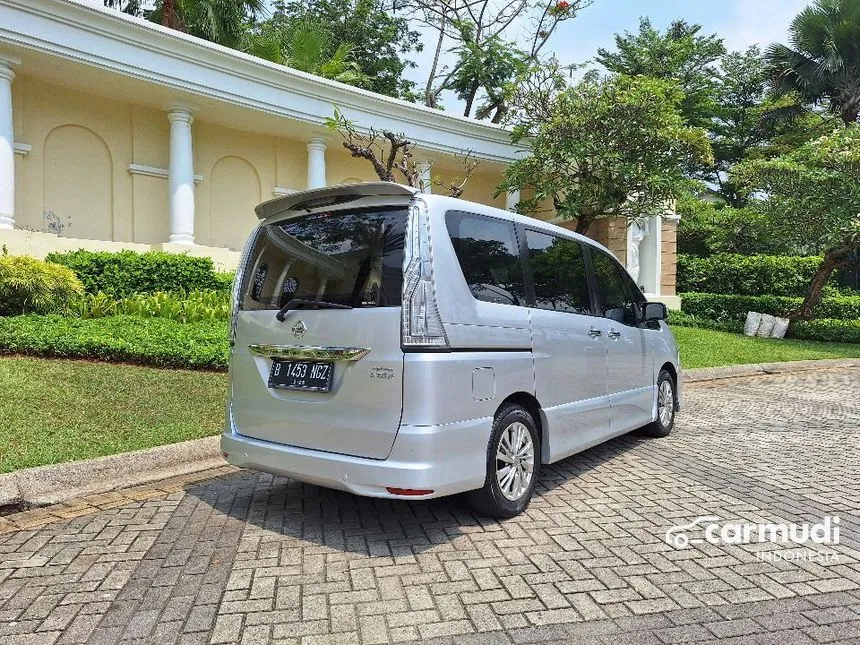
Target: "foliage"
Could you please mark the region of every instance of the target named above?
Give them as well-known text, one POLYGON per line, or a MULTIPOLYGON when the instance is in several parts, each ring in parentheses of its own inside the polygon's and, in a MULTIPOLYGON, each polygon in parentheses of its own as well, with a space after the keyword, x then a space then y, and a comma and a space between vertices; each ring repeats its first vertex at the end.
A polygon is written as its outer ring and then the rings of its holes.
POLYGON ((797 103, 797 97, 792 94, 780 97, 772 97, 768 90, 768 71, 765 59, 758 46, 752 46, 743 52, 731 52, 722 57, 715 79, 711 118, 707 127, 710 131, 715 160, 714 166, 701 173, 702 177, 717 188, 720 195, 733 207, 744 207, 747 198, 731 178, 730 171, 733 166, 748 158, 769 158, 792 151, 809 140, 832 131, 833 120, 825 115, 801 108, 788 109, 797 103))
POLYGON ((676 201, 676 212, 680 217, 677 232, 677 250, 679 254, 706 256, 723 253, 749 255, 795 255, 797 250, 779 236, 774 234, 769 219, 757 210, 749 208, 733 208, 716 199, 705 200, 698 196, 684 195, 676 201))
POLYGON ((149 20, 182 32, 232 48, 237 48, 245 31, 247 21, 266 10, 265 0, 156 0, 152 11, 144 12, 149 20))
POLYGON ((818 319, 816 320, 800 320, 795 323, 792 332, 793 336, 800 339, 821 340, 844 343, 860 343, 860 320, 848 320, 818 319))
POLYGON ((773 88, 777 94, 797 93, 803 102, 812 103, 825 102, 831 111, 839 116, 846 125, 857 122, 860 109, 860 0, 816 0, 795 17, 789 28, 789 45, 773 44, 767 52, 773 88))
POLYGON ((860 243, 860 125, 851 125, 808 143, 791 153, 772 159, 751 160, 738 165, 733 172, 735 180, 746 189, 765 196, 753 204, 767 216, 777 234, 801 247, 815 244, 825 249, 824 258, 810 282, 803 305, 791 317, 809 317, 834 269, 845 263, 860 243))
POLYGON ((528 56, 513 43, 504 41, 498 36, 494 36, 479 44, 472 39, 465 39, 454 51, 458 58, 454 73, 451 78, 449 88, 455 92, 457 97, 465 102, 464 116, 469 116, 472 112, 478 92, 482 89, 485 95, 483 103, 475 111, 475 118, 482 119, 491 117, 493 122, 500 122, 506 114, 505 98, 508 83, 524 73, 527 68, 528 56))
POLYGON ((691 368, 738 364, 763 363, 786 361, 860 357, 860 345, 830 342, 814 342, 810 340, 788 339, 771 339, 753 338, 734 333, 683 326, 676 326, 672 329, 680 348, 683 368, 691 368))
POLYGON ((681 113, 688 124, 706 128, 710 123, 716 86, 716 63, 726 51, 722 39, 715 35, 706 36, 700 35, 701 25, 690 24, 682 20, 673 21, 664 33, 654 28, 649 18, 641 18, 638 33, 615 34, 616 53, 600 47, 595 60, 611 72, 631 76, 643 76, 676 81, 684 95, 680 103, 681 113))
POLYGON ((0 254, 0 316, 16 315, 24 313, 37 313, 41 314, 66 311, 83 293, 83 286, 73 272, 64 266, 24 256, 13 256, 0 254))
POLYGON ((470 116, 474 108, 477 118, 491 118, 493 122, 500 122, 506 113, 506 85, 516 79, 519 72, 539 64, 542 50, 560 24, 577 16, 581 10, 589 6, 593 0, 445 0, 406 0, 405 6, 414 10, 418 18, 435 33, 435 50, 424 91, 424 101, 427 106, 439 108, 442 92, 453 89, 466 104, 464 116, 470 116), (447 50, 457 54, 456 62, 451 67, 443 62, 442 53, 447 50), (522 31, 514 38, 509 37, 518 29, 522 31))
POLYGON ((165 318, 178 322, 187 323, 206 321, 227 320, 230 314, 230 294, 222 291, 194 291, 187 293, 176 294, 160 292, 153 294, 137 294, 119 299, 103 293, 89 294, 82 298, 77 313, 84 318, 99 318, 116 315, 130 315, 165 318))
POLYGON ((194 372, 105 363, 22 357, 0 358, 0 382, 15 384, 0 391, 0 443, 4 448, 0 453, 0 472, 113 454, 163 445, 217 434, 223 428, 227 383, 226 374, 194 372))
POLYGON ((138 316, 112 316, 103 318, 87 319, 54 315, 26 315, 0 318, 0 353, 13 353, 52 357, 93 359, 178 368, 223 370, 227 368, 229 354, 227 321, 205 322, 184 324, 161 318, 146 318, 138 316))
MULTIPOLYGON (((395 182, 395 170, 402 176, 406 185, 423 189, 423 180, 413 157, 414 143, 405 134, 386 130, 377 130, 372 127, 367 132, 360 132, 352 121, 346 118, 336 107, 333 116, 326 120, 327 127, 341 136, 343 140, 343 146, 356 158, 362 158, 368 161, 381 181, 395 182)), ((471 151, 465 151, 459 157, 464 169, 462 178, 455 178, 447 182, 440 178, 431 178, 431 184, 446 189, 451 196, 458 197, 462 194, 465 184, 478 167, 478 162, 471 151)))
POLYGON ((364 88, 385 95, 412 100, 416 100, 415 83, 403 77, 405 71, 416 66, 405 56, 423 49, 419 33, 411 28, 408 20, 391 12, 385 0, 298 0, 294 1, 276 0, 271 17, 254 25, 247 34, 243 49, 268 60, 364 88))
POLYGON ((748 256, 733 254, 717 254, 703 258, 686 255, 677 255, 677 288, 680 293, 697 292, 751 295, 802 296, 810 280, 821 262, 821 256, 776 256, 762 255, 748 256))
POLYGON ((682 311, 673 310, 669 312, 667 323, 673 327, 693 327, 703 329, 709 329, 730 332, 734 334, 740 334, 743 330, 743 324, 733 319, 723 319, 719 320, 708 318, 704 318, 682 311))
MULTIPOLYGON (((682 311, 687 314, 706 319, 719 321, 728 320, 739 322, 744 321, 749 310, 781 317, 801 304, 801 298, 769 295, 757 296, 686 292, 682 298, 682 311)), ((860 296, 832 296, 823 298, 813 312, 817 318, 855 320, 860 319, 860 296)))
POLYGON ((233 274, 220 274, 215 272, 212 259, 154 251, 143 253, 124 251, 114 253, 79 250, 74 252, 52 253, 47 256, 47 260, 69 267, 78 276, 87 292, 92 294, 102 292, 117 297, 125 297, 140 293, 173 292, 182 292, 198 290, 218 290, 229 291, 233 274))
MULTIPOLYGON (((586 232, 594 220, 609 214, 632 217, 665 212, 667 205, 686 185, 683 168, 692 162, 708 162, 711 158, 710 147, 704 130, 686 126, 679 111, 682 94, 672 82, 642 77, 617 76, 602 78, 589 76, 570 87, 547 93, 524 85, 526 95, 517 98, 518 120, 512 132, 513 142, 528 145, 531 154, 509 165, 499 191, 532 188, 533 192, 519 203, 520 212, 535 213, 545 200, 551 200, 557 215, 565 219, 577 218, 576 232, 586 232)), ((562 88, 561 82, 556 80, 556 88, 562 88)))
POLYGON ((308 73, 344 83, 359 86, 367 84, 368 78, 361 70, 357 62, 352 60, 354 49, 352 43, 342 42, 332 52, 330 45, 332 39, 328 27, 320 23, 307 20, 300 22, 291 22, 288 28, 281 32, 275 32, 267 30, 247 34, 242 45, 243 50, 258 57, 308 73))

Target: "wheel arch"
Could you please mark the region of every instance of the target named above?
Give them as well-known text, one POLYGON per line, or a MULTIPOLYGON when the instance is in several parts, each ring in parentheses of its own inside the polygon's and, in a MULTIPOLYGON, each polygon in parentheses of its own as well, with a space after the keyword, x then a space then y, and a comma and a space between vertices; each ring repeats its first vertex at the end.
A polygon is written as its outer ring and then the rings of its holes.
POLYGON ((540 437, 541 447, 540 451, 541 455, 541 463, 548 463, 549 447, 548 422, 541 406, 539 402, 533 394, 522 391, 509 394, 499 405, 493 417, 497 418, 499 413, 508 405, 512 404, 517 405, 525 409, 530 413, 536 424, 540 437))
MULTIPOLYGON (((662 365, 658 371, 658 376, 660 371, 665 369, 671 376, 673 383, 673 394, 675 401, 675 407, 677 412, 679 406, 678 393, 678 373, 675 365, 668 361, 662 365)), ((655 407, 656 405, 656 395, 655 397, 655 407)))

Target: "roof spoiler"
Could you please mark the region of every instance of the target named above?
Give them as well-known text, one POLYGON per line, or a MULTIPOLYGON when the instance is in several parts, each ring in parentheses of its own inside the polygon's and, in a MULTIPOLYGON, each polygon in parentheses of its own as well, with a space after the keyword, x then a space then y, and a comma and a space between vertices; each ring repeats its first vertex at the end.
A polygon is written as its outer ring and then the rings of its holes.
POLYGON ((363 197, 374 196, 412 196, 419 192, 418 189, 391 182, 383 182, 379 181, 326 187, 298 192, 266 201, 256 206, 255 211, 259 220, 265 220, 277 214, 292 210, 308 210, 359 199, 363 197))

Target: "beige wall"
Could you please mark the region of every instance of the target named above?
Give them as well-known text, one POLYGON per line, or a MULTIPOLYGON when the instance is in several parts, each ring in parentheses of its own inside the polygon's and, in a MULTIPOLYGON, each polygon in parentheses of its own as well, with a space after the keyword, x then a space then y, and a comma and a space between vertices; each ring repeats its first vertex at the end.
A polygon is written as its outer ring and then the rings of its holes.
MULTIPOLYGON (((29 155, 16 155, 16 224, 23 229, 46 231, 44 212, 52 211, 66 226, 59 237, 77 240, 110 241, 125 244, 162 245, 169 236, 167 177, 129 172, 130 163, 166 171, 169 163, 169 122, 164 111, 71 90, 22 73, 13 82, 15 140, 33 147, 29 155)), ((197 113, 192 126, 194 171, 200 178, 195 187, 195 240, 199 246, 238 250, 256 222, 253 206, 274 196, 273 188, 304 189, 307 179, 306 142, 229 128, 206 121, 204 113, 197 113)), ((327 182, 332 185, 377 179, 368 161, 352 158, 337 140, 332 140, 326 154, 327 182)), ((466 185, 465 198, 504 207, 504 197, 491 198, 502 172, 485 163, 466 185)), ((49 235, 32 248, 41 248, 52 239, 49 235)), ((457 167, 453 159, 445 167, 457 167)))

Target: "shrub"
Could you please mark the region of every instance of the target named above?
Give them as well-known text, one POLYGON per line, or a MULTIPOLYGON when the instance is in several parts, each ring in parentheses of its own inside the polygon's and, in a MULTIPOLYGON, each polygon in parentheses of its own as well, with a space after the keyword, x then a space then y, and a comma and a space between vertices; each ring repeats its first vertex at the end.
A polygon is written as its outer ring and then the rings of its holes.
MULTIPOLYGON (((781 316, 800 305, 803 299, 799 297, 769 296, 753 296, 705 293, 684 293, 682 299, 682 311, 687 314, 706 319, 743 321, 750 310, 777 316, 781 316)), ((860 296, 832 296, 823 298, 814 311, 815 318, 845 319, 849 320, 860 319, 860 296)))
POLYGON ((63 266, 25 256, 0 255, 0 316, 15 315, 26 313, 41 313, 62 312, 68 309, 84 291, 80 282, 72 271, 63 266))
POLYGON ((693 327, 726 331, 736 333, 742 333, 743 329, 743 324, 736 321, 727 319, 723 320, 717 320, 699 317, 682 311, 674 310, 669 312, 667 323, 672 326, 693 327))
POLYGON ((118 297, 130 296, 138 293, 183 292, 198 290, 218 290, 229 291, 229 284, 232 280, 232 274, 218 274, 215 270, 211 259, 156 251, 142 253, 123 251, 115 253, 79 250, 74 252, 52 253, 47 256, 49 260, 66 266, 73 270, 83 284, 87 292, 93 294, 101 292, 118 297))
POLYGON ((130 315, 165 318, 178 322, 187 323, 205 321, 228 320, 230 312, 230 293, 211 291, 193 291, 186 294, 175 294, 160 292, 153 294, 139 294, 119 299, 103 293, 87 294, 81 301, 78 313, 82 318, 99 318, 116 315, 130 315))
POLYGON ((28 354, 38 356, 93 359, 128 362, 148 365, 183 368, 225 370, 229 361, 228 324, 224 321, 184 324, 161 318, 147 318, 135 316, 117 316, 95 319, 72 318, 55 315, 40 316, 27 315, 0 318, 0 352, 28 354))
MULTIPOLYGON (((822 259, 817 256, 784 256, 719 254, 704 258, 687 255, 679 255, 677 261, 678 292, 698 292, 745 295, 803 296, 822 259)), ((836 283, 831 279, 831 286, 836 283)))
POLYGON ((817 319, 808 321, 796 321, 791 336, 802 339, 848 343, 860 343, 860 320, 817 319))

